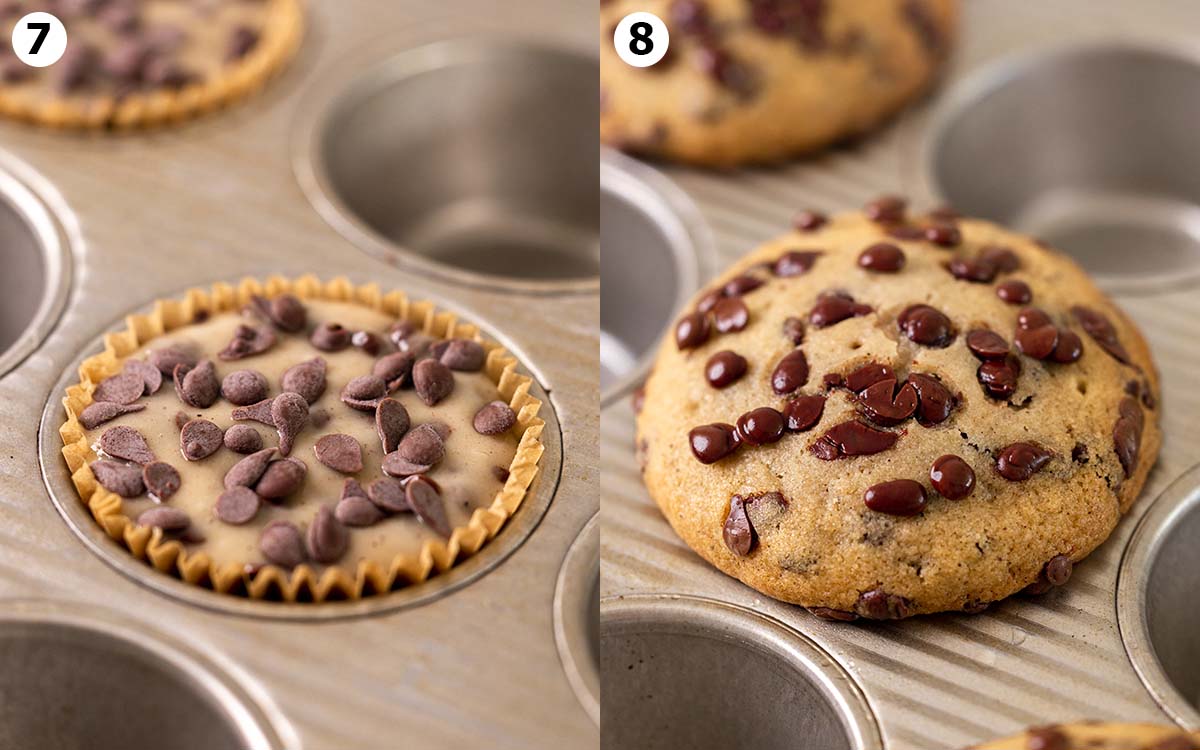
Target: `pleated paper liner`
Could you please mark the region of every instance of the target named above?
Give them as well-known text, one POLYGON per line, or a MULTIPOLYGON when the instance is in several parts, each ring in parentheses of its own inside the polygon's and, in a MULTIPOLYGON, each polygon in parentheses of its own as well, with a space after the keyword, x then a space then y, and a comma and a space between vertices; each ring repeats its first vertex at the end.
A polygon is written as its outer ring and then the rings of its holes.
POLYGON ((382 293, 376 284, 356 286, 342 277, 323 283, 311 275, 292 280, 273 276, 263 284, 247 277, 235 287, 220 282, 208 290, 193 287, 181 299, 157 300, 151 313, 126 316, 126 329, 105 335, 105 351, 84 360, 79 369, 80 382, 68 388, 63 403, 67 418, 59 430, 64 444, 63 453, 80 497, 107 534, 160 571, 223 593, 246 595, 253 599, 280 598, 289 602, 360 598, 420 583, 474 554, 496 535, 522 502, 537 472, 544 447, 540 439, 545 422, 538 416, 542 403, 528 393, 532 380, 516 371, 517 360, 498 344, 481 338, 477 326, 459 321, 453 313, 438 311, 432 302, 411 300, 401 291, 382 293), (470 338, 482 344, 487 353, 484 371, 517 415, 518 444, 507 481, 488 507, 476 509, 466 525, 455 528, 448 540, 438 539, 426 542, 417 556, 396 556, 386 568, 373 561, 360 561, 353 570, 338 564, 320 570, 303 563, 290 571, 270 564, 248 573, 246 563, 213 564, 205 552, 189 552, 180 541, 165 538, 161 529, 138 525, 123 512, 123 499, 99 485, 89 466, 96 457, 76 416, 92 402, 92 394, 99 382, 120 371, 126 358, 141 351, 153 338, 190 325, 198 315, 240 311, 254 294, 271 297, 290 292, 301 299, 356 303, 419 326, 424 333, 441 338, 470 338))
POLYGON ((84 130, 151 128, 176 124, 219 109, 258 90, 287 64, 299 46, 304 30, 304 16, 300 0, 264 0, 267 4, 265 25, 258 42, 243 58, 228 66, 214 78, 178 88, 132 93, 119 99, 110 95, 81 96, 76 98, 41 98, 0 85, 0 115, 50 128, 84 130))

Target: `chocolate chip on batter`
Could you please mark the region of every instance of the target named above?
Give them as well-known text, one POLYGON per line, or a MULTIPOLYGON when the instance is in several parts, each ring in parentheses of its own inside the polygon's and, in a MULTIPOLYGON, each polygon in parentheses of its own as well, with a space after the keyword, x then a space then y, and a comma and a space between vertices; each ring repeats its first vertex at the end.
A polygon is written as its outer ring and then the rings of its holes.
POLYGON ((902 619, 909 616, 913 610, 911 602, 907 599, 898 595, 888 593, 878 588, 860 594, 855 606, 856 613, 864 618, 874 620, 887 620, 902 619))
POLYGON ((507 432, 516 422, 516 414, 510 406, 502 401, 496 400, 484 405, 474 416, 473 425, 477 433, 484 435, 497 435, 507 432))
POLYGON ((502 484, 506 484, 510 475, 509 469, 505 467, 497 465, 492 467, 492 475, 502 484))
POLYGON ((373 374, 385 381, 388 393, 405 385, 411 377, 416 358, 412 352, 393 352, 378 359, 373 367, 373 374))
POLYGON ((86 407, 79 415, 78 419, 81 425, 86 429, 90 430, 113 419, 128 413, 137 412, 146 409, 144 404, 124 404, 108 401, 98 401, 86 407))
POLYGON ((267 397, 269 386, 267 379, 262 373, 254 370, 245 369, 231 372, 225 376, 221 382, 220 392, 225 399, 238 406, 246 406, 262 400, 267 397))
POLYGON ((407 477, 427 473, 433 465, 416 463, 403 457, 397 452, 393 452, 384 456, 382 464, 382 471, 392 477, 407 477))
POLYGON ((858 303, 850 295, 843 292, 825 292, 818 296, 817 302, 809 313, 809 321, 811 325, 819 329, 828 327, 850 318, 862 316, 872 313, 872 309, 869 305, 858 303))
POLYGON ((263 353, 270 349, 276 342, 276 335, 270 326, 262 325, 252 327, 242 324, 237 327, 231 340, 217 356, 224 361, 232 361, 263 353))
POLYGON ((289 455, 296 437, 307 422, 309 410, 307 402, 301 395, 290 392, 285 392, 276 397, 273 401, 271 407, 271 417, 279 437, 279 452, 284 456, 289 455))
POLYGON ((455 383, 453 373, 447 366, 436 360, 426 359, 415 363, 413 370, 413 378, 414 388, 418 396, 426 406, 434 406, 452 393, 455 383))
POLYGON ((819 395, 806 395, 794 398, 785 405, 783 412, 786 422, 787 430, 793 432, 802 432, 810 429, 818 423, 823 413, 826 397, 819 395))
POLYGON ((858 265, 866 270, 882 273, 893 273, 902 269, 905 264, 906 258, 901 248, 891 243, 881 242, 869 246, 861 252, 858 258, 858 265))
POLYGON ((927 427, 941 423, 948 418, 957 404, 957 399, 951 391, 934 376, 920 373, 910 373, 906 381, 913 385, 918 394, 919 404, 916 416, 919 423, 927 427))
POLYGON ((1036 307, 1027 307, 1019 311, 1017 321, 1019 329, 1030 330, 1050 325, 1052 325, 1052 321, 1048 315, 1042 310, 1036 307))
POLYGON ((313 450, 318 461, 328 467, 341 473, 350 474, 357 473, 363 469, 362 448, 358 441, 352 436, 338 433, 323 436, 317 440, 313 450))
POLYGON ((1138 455, 1144 427, 1144 417, 1137 400, 1131 397, 1124 397, 1119 405, 1118 416, 1113 428, 1113 436, 1114 448, 1123 469, 1125 477, 1129 477, 1137 467, 1138 455))
POLYGON ((738 296, 722 298, 712 309, 714 324, 717 331, 723 333, 729 333, 743 330, 749 324, 749 311, 742 299, 738 296))
POLYGON ((163 375, 158 367, 147 361, 131 359, 126 361, 123 367, 123 372, 130 373, 135 373, 143 379, 144 387, 143 395, 153 395, 160 389, 163 381, 163 375))
POLYGON ((730 507, 723 528, 723 539, 727 547, 736 555, 743 557, 749 555, 756 545, 757 537, 745 508, 745 499, 739 495, 733 495, 730 500, 730 507))
POLYGON ((954 328, 949 318, 943 313, 929 305, 917 304, 907 308, 899 315, 897 322, 900 329, 909 339, 916 343, 933 348, 943 348, 949 346, 955 336, 954 328))
POLYGON ((857 398, 860 410, 864 417, 877 424, 887 426, 898 424, 914 415, 917 409, 919 400, 917 391, 911 383, 898 384, 896 380, 888 379, 876 383, 858 393, 857 398))
POLYGON ((813 210, 802 210, 793 218, 793 226, 796 230, 804 232, 811 232, 816 230, 825 225, 828 220, 824 214, 813 210))
POLYGON ((774 369, 771 378, 772 389, 776 393, 782 395, 793 393, 806 384, 809 374, 809 369, 805 353, 800 349, 794 349, 783 357, 774 369))
POLYGON ((772 272, 779 277, 795 277, 807 273, 814 265, 821 255, 821 251, 804 251, 794 250, 783 253, 772 265, 772 272))
POLYGON ((1131 359, 1129 353, 1119 341, 1115 327, 1111 323, 1103 314, 1089 308, 1081 306, 1071 307, 1072 314, 1088 335, 1113 357, 1123 364, 1131 364, 1131 359))
POLYGON ((297 492, 303 484, 307 475, 307 465, 302 461, 296 458, 287 458, 269 463, 262 475, 254 486, 255 492, 264 499, 276 500, 285 498, 297 492))
POLYGON ((256 452, 263 448, 263 441, 260 433, 248 425, 238 424, 230 427, 224 432, 223 443, 228 449, 240 454, 248 454, 256 452))
POLYGON ((1082 339, 1072 331, 1059 328, 1057 344, 1049 359, 1057 363, 1069 363, 1077 361, 1082 355, 1082 339))
POLYGON ((354 378, 343 389, 341 393, 341 401, 348 406, 357 410, 372 412, 377 408, 379 401, 387 394, 387 385, 383 379, 375 375, 365 375, 354 378))
POLYGON ((1001 283, 996 287, 996 294, 1003 301, 1009 304, 1016 305, 1029 303, 1033 297, 1031 288, 1025 282, 1018 280, 1009 280, 1001 283))
POLYGON ((868 508, 876 512, 897 516, 912 516, 920 514, 927 504, 927 497, 923 486, 918 482, 907 479, 900 479, 876 484, 868 488, 864 494, 864 501, 868 508))
POLYGON ((90 468, 101 486, 123 498, 133 498, 144 494, 145 490, 143 472, 142 467, 106 459, 100 459, 90 464, 90 468))
POLYGON ((895 239, 910 241, 925 239, 925 231, 923 227, 909 224, 894 224, 886 227, 886 234, 895 239))
POLYGON ((725 457, 735 451, 740 446, 741 438, 734 426, 722 422, 694 427, 689 433, 689 444, 694 455, 701 463, 711 464, 725 457))
POLYGON ((675 332, 675 338, 677 346, 680 350, 693 349, 703 344, 709 338, 710 328, 707 317, 700 313, 690 313, 683 316, 676 325, 675 332))
POLYGON ((409 506, 424 525, 430 528, 443 537, 449 539, 453 530, 447 517, 444 503, 435 485, 429 480, 423 477, 417 477, 406 483, 406 495, 409 506))
POLYGON ((343 350, 351 345, 352 332, 335 322, 325 322, 320 324, 315 328, 310 336, 310 343, 317 349, 328 352, 335 352, 343 350))
POLYGON ((273 398, 269 398, 249 406, 234 408, 231 413, 231 418, 236 421, 250 420, 259 422, 266 425, 274 427, 274 422, 271 410, 274 400, 273 398))
POLYGON ((109 456, 144 465, 155 461, 155 457, 147 442, 140 432, 134 428, 122 425, 109 428, 102 433, 100 439, 100 449, 109 456))
POLYGON ((980 249, 979 258, 993 265, 999 273, 1009 273, 1020 269, 1020 260, 1013 250, 1004 246, 988 245, 980 249))
POLYGON ((1071 750, 1071 743, 1068 737, 1056 727, 1052 726, 1030 728, 1026 734, 1026 750, 1071 750))
POLYGON ((366 493, 371 502, 380 509, 389 513, 404 513, 412 510, 407 501, 404 482, 386 475, 378 479, 367 486, 366 493))
POLYGON ((1004 400, 1010 398, 1016 391, 1021 368, 1019 359, 1011 354, 1000 360, 989 360, 982 363, 977 370, 977 378, 987 395, 995 399, 1004 400))
POLYGON ((224 440, 223 432, 219 426, 208 420, 201 418, 197 418, 188 421, 181 430, 180 439, 181 452, 187 461, 197 461, 208 457, 220 449, 224 440))
POLYGON ((891 224, 898 223, 904 220, 907 203, 904 199, 893 195, 884 195, 872 201, 864 206, 864 212, 869 219, 878 223, 891 224))
POLYGON ((280 381, 282 390, 298 394, 304 398, 307 403, 312 404, 325 392, 327 364, 323 357, 316 357, 291 366, 283 374, 280 381))
POLYGON ((277 449, 267 448, 250 454, 233 465, 225 475, 223 485, 227 490, 237 486, 243 486, 253 488, 265 472, 277 449))
POLYGON ((804 340, 805 329, 803 320, 797 317, 789 317, 785 319, 783 326, 783 336, 796 345, 800 345, 804 340))
POLYGON ((889 380, 896 381, 897 377, 890 366, 878 363, 869 363, 858 368, 845 377, 844 384, 851 391, 858 393, 882 381, 889 380))
POLYGON ((377 433, 380 438, 384 454, 395 451, 400 441, 411 425, 411 421, 407 410, 400 401, 389 398, 385 398, 380 401, 376 410, 375 420, 377 433))
POLYGON ((370 527, 384 518, 384 512, 364 496, 349 496, 341 498, 335 509, 335 515, 342 524, 352 527, 370 527))
POLYGON ((716 303, 725 297, 723 290, 718 288, 710 290, 703 295, 698 301, 695 308, 696 312, 702 314, 710 312, 716 303))
POLYGON ((187 349, 178 345, 172 345, 161 349, 153 350, 148 354, 148 361, 156 367, 165 376, 172 376, 177 365, 184 365, 188 367, 194 367, 198 359, 187 349))
POLYGON ((351 337, 351 344, 370 356, 377 356, 383 347, 383 342, 380 336, 372 332, 366 331, 355 331, 351 337))
POLYGON ((1008 342, 1001 335, 986 329, 975 329, 968 332, 965 340, 968 348, 978 359, 985 361, 1005 358, 1010 351, 1008 342))
POLYGON ((302 331, 307 326, 307 312, 305 306, 294 294, 283 294, 263 303, 263 310, 270 322, 282 331, 293 333, 302 331))
POLYGON ((98 402, 107 402, 125 405, 132 404, 144 394, 145 388, 145 381, 140 373, 129 371, 124 371, 109 377, 99 383, 93 393, 93 401, 98 402))
POLYGON ((962 235, 960 230, 955 224, 948 222, 936 222, 931 224, 924 229, 924 238, 931 243, 943 247, 953 247, 959 245, 962 241, 962 235))
POLYGON ((172 532, 181 531, 190 525, 190 518, 187 513, 179 509, 165 506, 158 506, 143 511, 137 518, 137 525, 160 528, 165 532, 172 532))
POLYGON ((304 544, 299 530, 292 522, 276 520, 266 525, 260 535, 259 546, 260 551, 269 562, 287 568, 292 568, 304 562, 305 558, 304 544))
POLYGON ((1057 348, 1059 337, 1059 331, 1054 325, 1050 324, 1034 328, 1018 328, 1014 337, 1016 348, 1022 353, 1032 358, 1041 360, 1049 358, 1057 348))
POLYGON ((951 260, 945 264, 946 269, 957 279, 975 283, 991 283, 995 278, 997 271, 996 267, 993 263, 982 258, 963 258, 959 257, 951 260))
POLYGON ((174 374, 174 384, 177 395, 181 401, 187 405, 197 408, 207 408, 216 402, 220 395, 221 384, 217 378, 214 364, 209 360, 203 360, 193 367, 185 365, 177 365, 174 374))
POLYGON ((705 366, 705 376, 708 383, 715 388, 725 388, 740 379, 747 372, 748 362, 744 357, 730 350, 725 350, 716 353, 709 358, 705 366))
POLYGON ((944 497, 951 500, 960 500, 972 494, 976 483, 975 475, 969 464, 959 456, 947 454, 941 456, 932 463, 929 474, 931 483, 935 490, 944 497))
POLYGON ((784 433, 785 423, 784 415, 771 407, 760 407, 742 414, 737 421, 737 430, 742 442, 748 445, 763 445, 778 441, 784 433))
POLYGON ((684 34, 703 34, 709 30, 709 17, 707 5, 699 0, 673 0, 669 8, 669 17, 674 26, 678 27, 684 34))
POLYGON ((259 43, 259 33, 254 29, 247 26, 238 26, 231 31, 226 47, 225 62, 233 62, 239 60, 247 55, 259 43))
POLYGON ((452 370, 472 372, 481 370, 485 363, 487 352, 481 344, 471 339, 450 339, 445 350, 440 357, 440 361, 452 370))
POLYGON ((260 509, 262 502, 259 496, 250 488, 243 486, 236 486, 223 492, 218 497, 213 509, 215 517, 223 522, 233 525, 242 525, 248 523, 254 519, 260 509))
POLYGON ((1023 481, 1027 480, 1043 468, 1049 462, 1053 455, 1050 451, 1035 443, 1022 441, 1008 445, 999 452, 996 463, 996 467, 999 474, 1010 481, 1023 481))
POLYGON ((444 440, 437 430, 429 424, 421 424, 411 429, 400 442, 396 451, 399 457, 414 464, 431 466, 441 461, 445 454, 444 440))
POLYGON ((810 446, 810 450, 818 458, 824 460, 833 460, 846 457, 879 453, 893 446, 900 436, 896 433, 879 430, 856 420, 852 420, 833 426, 828 430, 810 446))
POLYGON ((333 506, 323 504, 317 511, 307 530, 306 543, 309 557, 318 563, 329 564, 334 563, 344 555, 349 546, 350 539, 348 531, 336 517, 333 506))
POLYGON ((177 430, 182 430, 183 426, 192 418, 185 411, 177 411, 173 418, 173 422, 177 430))
POLYGON ((763 286, 764 282, 760 279, 753 276, 742 274, 726 282, 722 288, 723 296, 728 297, 738 297, 749 293, 763 286))
POLYGON ((1068 582, 1073 570, 1073 563, 1069 556, 1060 554, 1052 558, 1047 563, 1044 569, 1043 574, 1049 583, 1055 586, 1061 586, 1068 582))

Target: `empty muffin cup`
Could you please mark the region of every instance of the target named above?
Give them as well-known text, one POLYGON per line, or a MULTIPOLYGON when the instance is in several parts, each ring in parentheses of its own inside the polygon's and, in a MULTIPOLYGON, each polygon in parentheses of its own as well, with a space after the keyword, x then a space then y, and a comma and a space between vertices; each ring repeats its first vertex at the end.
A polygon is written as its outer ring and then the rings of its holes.
POLYGON ((240 748, 247 750, 272 750, 285 747, 258 707, 238 685, 187 648, 149 632, 145 626, 102 611, 57 604, 9 601, 0 610, 0 696, 0 748, 22 748, 112 750, 153 747, 193 750, 240 748))
POLYGON ((758 750, 792 750, 798 746, 830 750, 876 750, 882 746, 878 728, 866 702, 848 674, 830 656, 805 637, 774 620, 740 607, 692 597, 638 596, 604 599, 600 619, 602 693, 604 697, 604 723, 601 744, 605 750, 688 748, 702 750, 746 747, 758 750))
POLYGON ((1154 698, 1176 721, 1193 730, 1200 730, 1200 646, 1200 630, 1196 625, 1196 602, 1200 594, 1200 531, 1200 465, 1191 469, 1173 482, 1153 504, 1131 537, 1120 566, 1117 590, 1118 621, 1127 653, 1140 678, 1154 698))
POLYGON ((602 405, 607 405, 632 389, 644 377, 655 346, 679 309, 713 270, 715 253, 710 233, 694 204, 662 174, 627 157, 607 151, 602 155, 600 168, 601 272, 603 291, 601 303, 601 373, 602 405))
POLYGON ((598 92, 598 61, 585 55, 513 42, 463 39, 438 42, 400 53, 352 81, 301 126, 296 153, 297 176, 317 208, 347 239, 386 260, 429 271, 460 282, 527 292, 596 291, 599 266, 597 195, 598 92))
POLYGON ((0 376, 12 369, 41 344, 63 309, 70 284, 70 258, 66 233, 47 205, 9 167, 24 171, 23 167, 0 155, 0 260, 5 270, 0 276, 0 376))
POLYGON ((582 529, 569 549, 560 568, 554 598, 554 617, 556 642, 566 675, 583 708, 596 724, 600 723, 599 646, 599 634, 598 630, 600 573, 599 529, 598 516, 593 516, 582 529))
POLYGON ((1194 53, 1136 46, 1091 44, 1007 59, 987 67, 951 94, 932 128, 927 154, 933 191, 962 213, 994 220, 1040 238, 1074 257, 1109 289, 1124 291, 1200 279, 1200 152, 1195 147, 1195 124, 1200 118, 1200 59, 1194 53))

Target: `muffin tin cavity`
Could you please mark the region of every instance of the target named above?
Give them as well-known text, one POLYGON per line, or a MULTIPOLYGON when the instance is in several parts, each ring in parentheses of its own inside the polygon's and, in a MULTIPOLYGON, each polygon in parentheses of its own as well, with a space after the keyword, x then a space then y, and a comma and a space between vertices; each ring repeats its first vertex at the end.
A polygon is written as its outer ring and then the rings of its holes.
POLYGON ((714 268, 714 250, 709 232, 693 203, 663 175, 631 159, 612 152, 604 152, 600 163, 600 200, 603 295, 601 301, 601 373, 602 405, 607 405, 626 392, 645 374, 652 352, 677 311, 714 268))
POLYGON ((608 598, 600 604, 601 674, 605 720, 601 747, 612 750, 689 747, 698 750, 740 747, 784 750, 801 746, 833 750, 878 750, 882 743, 873 715, 850 677, 826 652, 797 632, 750 610, 706 599, 664 596, 608 598))
POLYGON ((318 209, 335 228, 356 244, 388 261, 436 273, 461 282, 525 292, 598 290, 599 264, 597 197, 598 64, 586 56, 516 43, 472 39, 444 41, 402 52, 344 86, 300 132, 296 165, 300 182, 318 209))
POLYGON ((566 675, 580 702, 594 722, 600 723, 599 646, 599 615, 600 561, 598 516, 592 516, 570 547, 559 571, 554 598, 554 617, 556 641, 566 675))
POLYGON ((1193 729, 1200 727, 1200 674, 1195 667, 1200 661, 1200 633, 1196 626, 1196 598, 1200 588, 1200 547, 1195 543, 1200 536, 1200 466, 1196 466, 1174 481, 1154 503, 1133 534, 1121 563, 1117 591, 1117 614, 1125 649, 1141 679, 1156 701, 1178 722, 1193 729))
POLYGON ((0 376, 12 369, 24 358, 39 347, 61 312, 70 287, 70 256, 66 232, 48 207, 15 172, 7 169, 12 164, 6 157, 0 156, 0 259, 5 269, 0 275, 0 376))
POLYGON ((931 135, 929 165, 934 191, 964 214, 991 219, 1038 237, 1074 256, 1109 289, 1130 290, 1200 278, 1200 157, 1194 147, 1194 124, 1200 117, 1200 59, 1168 49, 1090 45, 1000 61, 962 84, 958 96, 951 97, 931 135))
POLYGON ((235 747, 250 750, 275 750, 287 747, 268 723, 265 713, 236 682, 188 648, 104 611, 31 602, 6 602, 0 617, 0 690, 0 746, 18 748, 81 748, 113 750, 152 746, 192 750, 235 747))

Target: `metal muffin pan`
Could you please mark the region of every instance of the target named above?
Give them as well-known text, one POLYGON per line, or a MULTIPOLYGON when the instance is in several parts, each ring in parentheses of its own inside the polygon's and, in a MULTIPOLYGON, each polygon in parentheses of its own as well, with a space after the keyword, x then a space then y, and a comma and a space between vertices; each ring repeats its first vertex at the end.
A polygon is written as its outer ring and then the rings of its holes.
POLYGON ((303 121, 295 138, 295 171, 314 205, 349 240, 386 260, 469 283, 526 292, 597 291, 599 269, 597 164, 593 154, 598 138, 598 99, 585 94, 598 86, 598 62, 593 56, 529 43, 463 37, 406 50, 352 79, 310 119, 303 121))
MULTIPOLYGON (((44 599, 71 616, 103 606, 121 617, 78 616, 84 631, 52 623, 41 628, 103 652, 133 643, 130 651, 153 677, 149 684, 174 711, 168 692, 200 696, 202 703, 181 727, 203 720, 209 733, 196 732, 205 747, 392 748, 399 742, 419 747, 582 748, 598 744, 598 729, 574 691, 557 647, 554 594, 567 550, 598 507, 595 476, 599 298, 595 279, 568 289, 517 288, 507 276, 488 276, 482 282, 406 263, 403 271, 361 252, 315 211, 295 179, 291 136, 327 108, 321 77, 330 70, 348 74, 356 56, 368 63, 467 35, 506 45, 564 49, 594 59, 594 6, 545 0, 523 0, 495 19, 482 1, 462 0, 451 7, 408 0, 385 4, 353 0, 333 6, 310 3, 310 33, 293 64, 257 97, 216 115, 154 134, 71 136, 0 122, 5 147, 43 178, 35 192, 50 207, 74 257, 69 297, 54 332, 0 381, 0 450, 6 465, 0 476, 0 601, 44 599), (305 274, 377 283, 454 309, 511 348, 536 380, 552 436, 539 478, 521 510, 480 554, 425 585, 355 603, 338 602, 263 616, 266 605, 238 599, 212 604, 217 595, 131 565, 111 547, 96 555, 90 545, 112 544, 98 535, 74 499, 57 446, 55 407, 80 358, 97 350, 99 336, 125 314, 152 301, 221 279, 305 274), (177 666, 187 659, 202 665, 203 672, 177 666)), ((116 674, 105 686, 119 696, 130 696, 116 674)), ((578 622, 563 620, 572 637, 587 639, 578 622)))
MULTIPOLYGON (((601 414, 601 465, 606 487, 602 503, 602 623, 611 605, 636 599, 650 612, 675 597, 716 601, 744 631, 762 615, 808 638, 865 698, 888 750, 954 750, 1034 725, 1088 718, 1182 724, 1197 730, 1195 677, 1184 675, 1198 643, 1176 625, 1186 619, 1200 584, 1194 553, 1179 546, 1196 528, 1195 473, 1164 493, 1200 456, 1200 399, 1191 386, 1200 358, 1194 344, 1200 309, 1199 282, 1183 258, 1167 273, 1142 273, 1126 264, 1099 278, 1147 335, 1161 370, 1164 391, 1160 415, 1167 439, 1142 496, 1108 541, 1077 567, 1069 585, 1040 597, 1013 597, 978 615, 947 614, 899 622, 842 624, 819 620, 802 609, 771 600, 713 569, 687 548, 671 530, 642 485, 634 453, 634 414, 628 397, 605 405, 601 414), (1118 597, 1118 568, 1131 535, 1143 514, 1148 518, 1126 555, 1118 597), (1158 659, 1169 659, 1174 667, 1152 671, 1158 659), (1148 623, 1136 626, 1143 610, 1148 623)), ((960 197, 935 170, 952 145, 941 140, 977 113, 961 106, 993 88, 977 81, 1037 83, 1040 75, 1058 76, 1053 65, 1084 49, 1109 50, 1115 60, 1150 53, 1138 75, 1161 75, 1158 59, 1188 60, 1177 30, 1199 27, 1200 7, 1186 3, 1146 5, 1073 1, 1019 5, 993 0, 964 2, 964 38, 940 89, 870 140, 784 167, 716 173, 669 165, 662 169, 696 204, 713 229, 722 266, 786 230, 801 207, 832 211, 855 209, 882 193, 908 194, 917 210, 960 197), (1014 66, 1016 53, 1032 56, 1014 66)), ((1023 182, 1014 179, 1013 203, 1042 184, 1033 178, 1053 174, 1051 145, 1084 136, 1074 131, 1047 130, 1079 92, 1063 92, 1064 105, 1041 101, 1042 111, 978 126, 998 139, 1013 130, 1029 141, 1014 145, 1042 155, 1023 182)), ((618 658, 622 647, 603 634, 602 683, 632 694, 662 685, 653 672, 632 670, 618 658)), ((707 678, 704 707, 744 706, 748 695, 715 678, 707 678)), ((626 695, 614 701, 605 690, 605 735, 645 708, 626 695)), ((982 162, 964 188, 985 201, 1000 179, 982 162)), ((643 648, 659 660, 688 660, 688 649, 660 640, 643 648)), ((1184 76, 1165 74, 1181 99, 1188 97, 1184 76)), ((687 692, 687 674, 669 681, 668 690, 687 692)), ((971 146, 989 155, 1006 152, 989 141, 971 146)), ((1153 120, 1179 109, 1156 110, 1150 102, 1143 118, 1153 120)), ((945 161, 964 171, 970 152, 945 161)), ((741 647, 753 647, 758 638, 735 637, 741 647)), ((987 213, 991 204, 959 207, 987 213)), ((963 129, 964 143, 981 133, 963 129)), ((1173 151, 1183 164, 1191 156, 1173 151)))
POLYGON ((598 516, 593 516, 582 529, 569 549, 561 567, 555 591, 555 634, 563 664, 575 692, 594 722, 600 724, 599 645, 599 604, 600 574, 599 525, 598 516))

